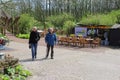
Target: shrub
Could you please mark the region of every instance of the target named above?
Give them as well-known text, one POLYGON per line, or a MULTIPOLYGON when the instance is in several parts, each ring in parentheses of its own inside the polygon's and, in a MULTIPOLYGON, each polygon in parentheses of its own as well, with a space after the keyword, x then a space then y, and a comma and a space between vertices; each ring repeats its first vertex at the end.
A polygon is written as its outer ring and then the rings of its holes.
POLYGON ((0 61, 0 69, 2 69, 0 72, 0 80, 26 80, 27 77, 32 75, 30 71, 24 69, 23 66, 18 63, 18 59, 17 59, 12 56, 9 55, 5 56, 5 59, 0 61))
POLYGON ((83 24, 89 24, 87 25, 92 24, 99 24, 99 21, 98 16, 87 15, 89 16, 87 17, 83 17, 81 21, 79 22, 83 24))
POLYGON ((35 18, 31 16, 28 14, 23 14, 20 16, 19 25, 19 30, 21 34, 24 34, 29 33, 29 32, 33 26, 41 26, 42 23, 41 23, 34 19, 35 18))
POLYGON ((72 31, 73 27, 74 29, 75 23, 71 21, 66 21, 64 24, 64 28, 63 29, 67 35, 70 35, 72 31))
POLYGON ((117 11, 111 11, 110 13, 104 14, 88 15, 86 16, 88 17, 83 17, 81 21, 79 22, 82 24, 86 24, 90 25, 88 24, 102 25, 114 25, 116 23, 120 23, 120 16, 119 18, 120 14, 120 10, 115 10, 117 11))
POLYGON ((18 38, 27 39, 29 39, 29 34, 20 34, 16 35, 18 38))
POLYGON ((9 67, 7 68, 7 72, 5 73, 0 75, 0 78, 3 80, 26 80, 27 77, 32 75, 31 72, 27 71, 29 70, 22 69, 24 68, 20 65, 15 66, 17 67, 9 67))
POLYGON ((69 21, 73 21, 74 19, 74 17, 70 14, 64 13, 62 14, 48 17, 47 20, 49 23, 53 24, 55 28, 62 29, 63 29, 64 23, 64 22, 69 21))
POLYGON ((5 36, 0 33, 0 44, 4 45, 9 42, 9 39, 5 36))

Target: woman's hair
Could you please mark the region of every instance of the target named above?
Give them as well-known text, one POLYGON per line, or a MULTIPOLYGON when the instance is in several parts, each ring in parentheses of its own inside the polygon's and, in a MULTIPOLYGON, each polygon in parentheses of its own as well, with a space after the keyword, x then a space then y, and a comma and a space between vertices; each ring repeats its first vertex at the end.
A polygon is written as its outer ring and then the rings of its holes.
POLYGON ((32 29, 33 30, 37 30, 37 27, 34 26, 32 29))

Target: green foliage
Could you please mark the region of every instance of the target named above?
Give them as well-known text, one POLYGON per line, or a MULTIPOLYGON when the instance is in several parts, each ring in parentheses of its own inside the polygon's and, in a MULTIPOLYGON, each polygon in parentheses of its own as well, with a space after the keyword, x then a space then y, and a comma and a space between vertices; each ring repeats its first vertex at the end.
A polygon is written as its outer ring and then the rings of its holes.
POLYGON ((18 38, 27 39, 29 39, 29 34, 20 34, 16 35, 18 38))
POLYGON ((115 10, 111 12, 110 15, 111 16, 112 16, 113 21, 117 23, 120 23, 120 10, 115 10))
POLYGON ((3 44, 4 45, 9 42, 9 39, 7 37, 0 33, 0 39, 4 40, 3 41, 2 45, 3 44))
POLYGON ((38 26, 42 24, 33 18, 35 17, 32 17, 28 14, 23 14, 20 16, 19 25, 19 30, 21 34, 24 34, 29 33, 30 29, 34 26, 38 26))
POLYGON ((75 26, 75 22, 71 21, 66 21, 64 24, 64 28, 63 29, 67 35, 70 35, 71 31, 74 27, 75 26))
POLYGON ((13 79, 14 80, 25 80, 27 79, 23 76, 19 75, 18 76, 14 76, 13 79))
POLYGON ((67 21, 73 21, 74 19, 74 17, 70 14, 64 13, 62 14, 48 17, 47 20, 49 22, 54 25, 54 27, 59 29, 63 29, 64 22, 67 21))
POLYGON ((7 69, 7 71, 8 75, 12 75, 11 76, 15 75, 15 69, 10 67, 7 69))
POLYGON ((2 80, 10 80, 10 76, 6 74, 5 75, 1 74, 0 77, 2 80))
POLYGON ((33 26, 34 18, 32 17, 28 14, 23 14, 20 16, 19 25, 20 23, 19 27, 20 33, 25 33, 23 34, 28 33, 29 29, 33 26))
POLYGON ((7 37, 0 33, 0 38, 2 38, 6 39, 7 37))
POLYGON ((20 65, 19 65, 15 67, 16 73, 20 73, 18 72, 22 71, 23 67, 20 65))
POLYGON ((32 75, 31 72, 27 71, 29 70, 24 70, 22 66, 20 65, 19 65, 16 67, 15 68, 16 73, 22 75, 20 76, 24 76, 27 77, 32 75))
POLYGON ((29 70, 22 69, 24 68, 20 65, 15 66, 17 67, 11 67, 7 68, 7 73, 5 75, 3 74, 0 75, 0 78, 3 80, 26 80, 27 77, 32 75, 31 72, 27 71, 29 70))
POLYGON ((99 20, 97 14, 96 16, 88 15, 87 18, 85 17, 82 18, 81 23, 84 24, 89 24, 87 25, 92 24, 99 24, 99 20), (92 18, 91 19, 91 17, 92 17, 92 18))
POLYGON ((45 26, 46 28, 53 27, 55 26, 50 22, 45 22, 45 26))
POLYGON ((116 10, 118 11, 111 11, 110 13, 104 14, 91 15, 87 15, 87 17, 83 17, 81 21, 79 22, 82 24, 89 24, 87 25, 91 24, 102 25, 113 25, 117 22, 118 24, 120 21, 120 16, 119 18, 120 12, 120 10, 116 10))

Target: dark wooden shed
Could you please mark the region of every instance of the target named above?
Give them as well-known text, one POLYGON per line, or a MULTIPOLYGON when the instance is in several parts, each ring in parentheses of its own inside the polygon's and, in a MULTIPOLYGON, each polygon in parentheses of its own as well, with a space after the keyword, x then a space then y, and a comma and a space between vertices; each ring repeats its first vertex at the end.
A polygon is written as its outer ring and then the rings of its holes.
POLYGON ((109 31, 109 44, 112 46, 120 46, 120 24, 116 24, 114 25, 113 25, 109 31))

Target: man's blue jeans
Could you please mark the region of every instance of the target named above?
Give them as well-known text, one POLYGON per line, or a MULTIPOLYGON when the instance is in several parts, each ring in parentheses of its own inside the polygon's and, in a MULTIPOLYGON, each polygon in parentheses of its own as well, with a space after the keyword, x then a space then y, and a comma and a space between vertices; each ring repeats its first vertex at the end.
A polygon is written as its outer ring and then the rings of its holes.
POLYGON ((37 54, 37 43, 31 43, 31 47, 32 55, 32 59, 36 58, 37 54))

